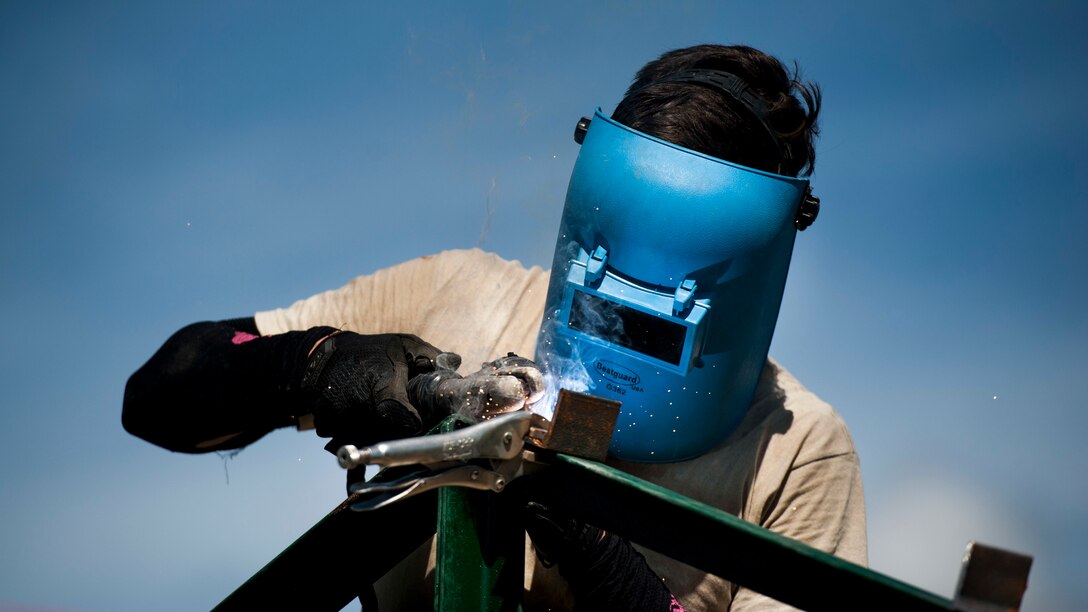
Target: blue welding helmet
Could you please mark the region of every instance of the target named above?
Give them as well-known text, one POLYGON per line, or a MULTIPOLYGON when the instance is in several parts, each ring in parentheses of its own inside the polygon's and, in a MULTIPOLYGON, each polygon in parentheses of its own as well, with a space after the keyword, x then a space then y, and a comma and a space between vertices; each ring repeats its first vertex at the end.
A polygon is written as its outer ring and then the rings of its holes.
POLYGON ((699 456, 723 440, 740 422, 749 405, 766 358, 780 306, 797 227, 803 228, 802 202, 812 206, 807 180, 761 171, 705 155, 629 128, 598 112, 580 124, 582 146, 570 180, 555 253, 536 360, 546 374, 552 393, 563 387, 623 402, 609 453, 616 459, 643 462, 671 462, 699 456))

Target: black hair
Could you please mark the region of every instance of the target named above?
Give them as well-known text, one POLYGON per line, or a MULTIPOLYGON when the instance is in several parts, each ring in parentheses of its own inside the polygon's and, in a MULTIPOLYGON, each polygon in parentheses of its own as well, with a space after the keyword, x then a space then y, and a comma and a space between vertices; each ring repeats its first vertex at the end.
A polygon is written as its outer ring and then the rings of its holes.
POLYGON ((812 173, 815 159, 814 141, 818 131, 817 119, 821 102, 820 87, 814 82, 802 83, 796 64, 792 73, 776 58, 748 46, 699 45, 667 52, 641 68, 611 117, 618 122, 645 133, 715 157, 758 169, 794 176, 806 176, 812 173), (727 93, 703 84, 679 81, 657 82, 679 71, 692 69, 720 70, 740 77, 767 104, 767 124, 777 136, 777 145, 752 112, 727 93))

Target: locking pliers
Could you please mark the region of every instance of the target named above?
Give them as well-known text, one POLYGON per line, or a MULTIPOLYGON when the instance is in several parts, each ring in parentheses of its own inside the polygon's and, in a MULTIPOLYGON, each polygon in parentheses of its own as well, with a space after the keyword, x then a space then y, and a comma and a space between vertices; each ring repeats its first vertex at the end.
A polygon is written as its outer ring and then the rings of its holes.
POLYGON ((402 466, 417 466, 391 481, 377 478, 350 486, 350 490, 357 500, 351 507, 355 511, 373 510, 437 487, 456 486, 501 492, 511 480, 538 463, 540 450, 566 453, 600 461, 604 460, 621 403, 563 389, 559 391, 552 421, 525 409, 509 412, 451 432, 383 442, 363 448, 342 446, 337 454, 341 466, 346 469, 369 465, 391 468, 402 466))

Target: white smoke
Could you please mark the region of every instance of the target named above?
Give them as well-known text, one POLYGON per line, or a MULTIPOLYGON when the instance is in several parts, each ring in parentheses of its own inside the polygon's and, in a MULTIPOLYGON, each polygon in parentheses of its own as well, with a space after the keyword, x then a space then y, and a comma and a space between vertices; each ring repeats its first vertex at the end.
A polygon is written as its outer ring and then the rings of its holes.
POLYGON ((546 313, 540 334, 538 352, 542 358, 538 364, 544 372, 546 390, 544 398, 532 406, 532 410, 550 420, 553 418, 555 406, 561 389, 579 392, 587 391, 591 381, 590 374, 580 358, 580 347, 568 337, 559 334, 558 329, 560 324, 557 320, 560 310, 546 313), (563 351, 571 356, 565 358, 557 353, 556 342, 564 342, 570 351, 563 351))

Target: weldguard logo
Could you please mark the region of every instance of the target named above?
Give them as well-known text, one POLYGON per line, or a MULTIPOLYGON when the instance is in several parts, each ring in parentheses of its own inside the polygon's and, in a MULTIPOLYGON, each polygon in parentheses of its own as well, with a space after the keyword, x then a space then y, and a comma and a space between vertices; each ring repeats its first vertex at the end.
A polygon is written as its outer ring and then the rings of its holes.
POLYGON ((606 379, 606 388, 611 391, 621 395, 626 394, 628 389, 639 392, 644 391, 640 385, 640 376, 635 372, 625 367, 609 361, 603 360, 597 360, 594 365, 595 370, 606 379))

